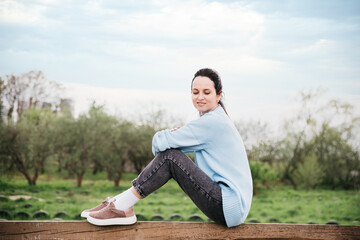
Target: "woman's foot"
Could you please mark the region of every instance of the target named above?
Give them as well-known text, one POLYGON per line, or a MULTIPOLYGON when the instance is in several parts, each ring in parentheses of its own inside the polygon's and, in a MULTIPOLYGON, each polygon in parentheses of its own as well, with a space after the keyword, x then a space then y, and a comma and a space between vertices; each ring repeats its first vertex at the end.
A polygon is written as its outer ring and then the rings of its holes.
POLYGON ((114 203, 110 202, 106 207, 101 210, 96 212, 92 212, 88 215, 87 220, 89 223, 100 226, 115 225, 130 225, 136 223, 137 219, 134 213, 134 211, 133 207, 131 207, 124 211, 116 209, 114 203))
POLYGON ((86 218, 88 217, 91 212, 95 212, 100 210, 106 207, 109 203, 111 199, 110 197, 107 197, 102 203, 95 207, 90 209, 87 209, 83 211, 82 210, 81 217, 86 218))

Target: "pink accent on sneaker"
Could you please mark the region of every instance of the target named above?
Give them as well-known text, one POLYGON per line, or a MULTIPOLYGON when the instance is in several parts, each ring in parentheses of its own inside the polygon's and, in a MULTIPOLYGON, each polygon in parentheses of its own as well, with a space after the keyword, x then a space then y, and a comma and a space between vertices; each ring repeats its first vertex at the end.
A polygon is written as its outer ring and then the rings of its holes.
POLYGON ((91 212, 95 212, 100 210, 104 208, 109 204, 109 200, 112 198, 108 197, 102 202, 102 203, 95 207, 90 209, 87 209, 83 211, 82 210, 81 217, 86 218, 88 217, 91 212))
POLYGON ((116 209, 114 204, 112 201, 110 204, 101 210, 96 212, 91 212, 88 217, 87 220, 89 223, 100 226, 115 225, 130 225, 136 223, 137 219, 134 213, 134 211, 133 207, 131 207, 124 211, 116 209))

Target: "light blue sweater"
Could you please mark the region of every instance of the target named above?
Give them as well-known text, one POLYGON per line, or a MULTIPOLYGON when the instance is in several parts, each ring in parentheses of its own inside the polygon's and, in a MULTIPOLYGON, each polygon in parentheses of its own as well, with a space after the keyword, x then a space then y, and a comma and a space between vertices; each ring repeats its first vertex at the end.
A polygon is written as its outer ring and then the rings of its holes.
POLYGON ((219 183, 222 190, 223 209, 226 222, 228 227, 236 226, 242 224, 245 220, 249 212, 251 204, 253 192, 252 179, 244 144, 236 128, 224 111, 222 107, 217 107, 216 109, 192 121, 175 131, 163 130, 156 133, 153 138, 152 144, 152 148, 154 155, 171 148, 177 148, 184 152, 195 152, 195 159, 196 165, 210 177, 215 182, 219 183))

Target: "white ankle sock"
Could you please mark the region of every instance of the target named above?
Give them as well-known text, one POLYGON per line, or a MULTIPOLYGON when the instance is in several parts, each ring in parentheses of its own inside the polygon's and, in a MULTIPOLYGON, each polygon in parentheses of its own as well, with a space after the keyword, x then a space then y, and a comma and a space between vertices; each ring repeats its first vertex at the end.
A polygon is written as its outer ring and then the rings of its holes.
POLYGON ((114 203, 115 207, 119 210, 123 210, 123 211, 136 204, 140 199, 132 192, 131 188, 124 192, 112 198, 116 200, 114 203))

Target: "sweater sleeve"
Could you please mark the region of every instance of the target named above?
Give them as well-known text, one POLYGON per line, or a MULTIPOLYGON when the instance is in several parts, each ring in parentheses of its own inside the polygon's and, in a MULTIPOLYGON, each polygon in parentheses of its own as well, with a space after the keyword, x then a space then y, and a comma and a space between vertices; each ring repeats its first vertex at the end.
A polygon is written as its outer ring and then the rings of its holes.
POLYGON ((154 155, 156 155, 160 152, 171 148, 175 148, 179 149, 184 152, 192 152, 197 151, 203 149, 206 142, 204 139, 205 134, 203 132, 207 128, 202 125, 200 119, 191 122, 180 128, 175 131, 171 131, 167 129, 157 132, 154 136, 152 142, 152 150, 154 155))

